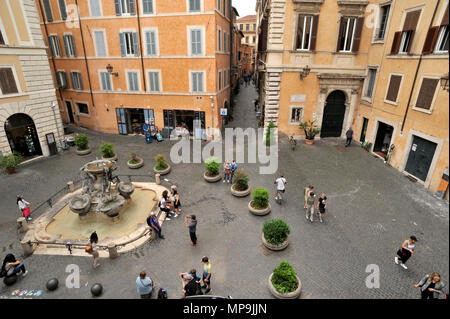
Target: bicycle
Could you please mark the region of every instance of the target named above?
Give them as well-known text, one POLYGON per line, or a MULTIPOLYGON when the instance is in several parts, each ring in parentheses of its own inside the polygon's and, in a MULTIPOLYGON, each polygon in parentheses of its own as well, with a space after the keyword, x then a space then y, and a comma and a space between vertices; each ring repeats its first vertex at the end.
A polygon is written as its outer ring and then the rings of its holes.
POLYGON ((296 141, 293 137, 294 136, 290 136, 289 138, 289 142, 291 146, 291 149, 294 151, 296 147, 297 142, 296 141))

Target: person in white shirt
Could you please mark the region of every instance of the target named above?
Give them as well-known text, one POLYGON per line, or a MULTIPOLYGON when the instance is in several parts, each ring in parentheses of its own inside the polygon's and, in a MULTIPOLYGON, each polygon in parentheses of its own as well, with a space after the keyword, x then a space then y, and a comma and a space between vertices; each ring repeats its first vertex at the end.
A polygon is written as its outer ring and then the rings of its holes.
POLYGON ((18 195, 17 198, 17 204, 20 210, 23 214, 27 221, 29 221, 32 219, 29 215, 30 213, 30 209, 29 207, 31 204, 25 200, 24 199, 22 195, 18 195))
POLYGON ((281 199, 281 194, 279 193, 284 193, 285 191, 285 186, 287 183, 286 179, 284 178, 284 174, 280 174, 280 177, 273 183, 276 184, 277 184, 276 192, 276 196, 275 199, 278 200, 279 196, 281 199))

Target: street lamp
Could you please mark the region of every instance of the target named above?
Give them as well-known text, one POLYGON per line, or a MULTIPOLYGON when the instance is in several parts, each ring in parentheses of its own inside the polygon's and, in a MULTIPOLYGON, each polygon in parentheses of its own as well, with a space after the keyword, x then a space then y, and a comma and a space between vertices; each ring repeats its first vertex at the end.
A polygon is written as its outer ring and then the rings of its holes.
POLYGON ((440 86, 445 90, 448 92, 449 92, 449 75, 447 72, 447 74, 441 77, 440 82, 440 86))
POLYGON ((107 71, 111 74, 117 77, 119 75, 118 72, 114 72, 113 74, 112 70, 113 72, 113 65, 112 67, 109 63, 106 67, 107 71))
POLYGON ((302 71, 300 71, 300 78, 301 80, 305 78, 309 75, 311 69, 310 69, 308 65, 304 67, 302 71))

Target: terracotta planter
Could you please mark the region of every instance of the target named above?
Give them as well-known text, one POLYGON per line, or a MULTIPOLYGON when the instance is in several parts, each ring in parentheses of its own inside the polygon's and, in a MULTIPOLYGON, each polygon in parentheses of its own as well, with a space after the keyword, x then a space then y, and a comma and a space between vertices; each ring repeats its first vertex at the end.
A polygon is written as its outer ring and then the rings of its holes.
POLYGON ((301 286, 302 288, 301 282, 298 276, 296 276, 296 277, 298 281, 298 288, 293 292, 283 294, 278 292, 275 288, 272 283, 272 279, 273 275, 272 273, 271 276, 269 278, 269 283, 268 281, 269 289, 270 291, 273 296, 278 299, 296 299, 300 296, 301 292, 301 286))
POLYGON ((80 150, 76 149, 76 154, 82 156, 87 155, 91 153, 91 148, 88 147, 86 150, 80 150))
POLYGON ((116 161, 117 161, 118 158, 116 153, 114 156, 110 158, 102 157, 103 160, 116 161))
POLYGON ((306 139, 305 138, 305 143, 308 145, 312 145, 314 142, 314 140, 306 139))
POLYGON ((131 164, 128 160, 127 162, 127 166, 131 169, 137 169, 143 166, 144 164, 144 160, 140 158, 137 158, 138 162, 139 163, 133 164, 131 164))
POLYGON ((242 191, 234 190, 233 187, 235 185, 234 183, 231 187, 231 191, 232 195, 233 195, 237 197, 244 197, 249 195, 251 191, 251 190, 249 186, 246 190, 242 191))
POLYGON ((171 167, 168 163, 167 165, 168 167, 164 170, 157 170, 156 168, 156 164, 153 169, 155 174, 156 173, 157 173, 161 175, 161 176, 164 175, 168 174, 170 172, 171 168, 171 167))
POLYGON ((289 241, 287 238, 282 244, 278 245, 275 245, 268 242, 267 241, 264 236, 264 232, 262 235, 262 241, 264 246, 269 249, 275 251, 279 251, 283 250, 288 246, 289 242, 289 241))
POLYGON ((16 174, 15 173, 16 171, 14 167, 13 169, 12 169, 9 171, 7 171, 8 175, 16 174))
POLYGON ((220 174, 220 173, 215 176, 213 176, 211 177, 206 175, 206 171, 203 176, 206 181, 211 183, 220 181, 222 178, 220 174))
POLYGON ((267 207, 263 209, 257 209, 252 207, 253 200, 249 202, 248 207, 250 212, 255 215, 259 216, 263 216, 269 214, 271 210, 271 207, 270 202, 267 207))

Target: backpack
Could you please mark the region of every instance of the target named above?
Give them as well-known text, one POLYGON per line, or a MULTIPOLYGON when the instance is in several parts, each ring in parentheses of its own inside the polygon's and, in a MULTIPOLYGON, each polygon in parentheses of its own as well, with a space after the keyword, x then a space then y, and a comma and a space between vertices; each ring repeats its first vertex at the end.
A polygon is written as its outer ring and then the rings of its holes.
POLYGON ((6 277, 7 273, 5 269, 3 267, 0 271, 0 278, 6 277))
POLYGON ((168 297, 167 290, 164 288, 160 288, 158 292, 157 300, 158 299, 168 299, 168 297))

